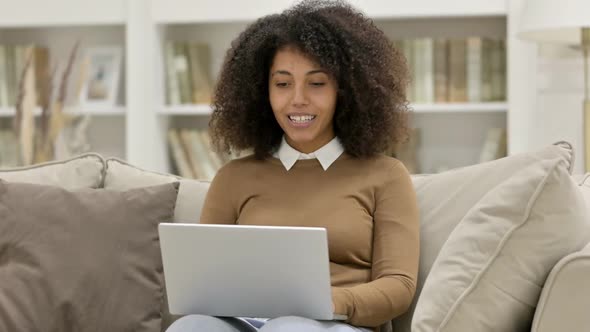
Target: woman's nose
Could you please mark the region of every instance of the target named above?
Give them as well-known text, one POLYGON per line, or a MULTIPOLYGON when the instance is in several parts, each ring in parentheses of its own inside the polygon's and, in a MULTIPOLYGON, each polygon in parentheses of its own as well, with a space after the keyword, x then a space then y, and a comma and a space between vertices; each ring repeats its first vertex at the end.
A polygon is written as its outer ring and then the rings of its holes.
POLYGON ((303 84, 299 85, 296 84, 294 89, 292 101, 292 105, 296 107, 299 107, 304 106, 308 104, 305 88, 303 84))

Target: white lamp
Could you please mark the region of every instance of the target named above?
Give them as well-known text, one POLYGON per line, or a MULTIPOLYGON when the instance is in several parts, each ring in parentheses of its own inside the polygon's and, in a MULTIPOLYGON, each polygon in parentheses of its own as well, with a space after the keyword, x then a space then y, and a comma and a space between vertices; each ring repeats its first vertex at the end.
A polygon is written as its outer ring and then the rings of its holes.
POLYGON ((585 170, 590 172, 590 79, 589 75, 590 35, 590 0, 527 0, 523 12, 519 34, 519 38, 540 42, 550 42, 563 43, 571 45, 581 45, 584 61, 584 106, 583 123, 585 158, 585 170))

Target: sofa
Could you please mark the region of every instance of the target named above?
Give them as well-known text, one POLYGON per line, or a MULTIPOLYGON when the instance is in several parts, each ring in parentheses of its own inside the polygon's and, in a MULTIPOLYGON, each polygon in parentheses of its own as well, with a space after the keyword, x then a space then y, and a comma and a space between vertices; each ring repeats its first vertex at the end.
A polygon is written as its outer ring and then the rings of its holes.
MULTIPOLYGON (((568 142, 558 142, 538 150, 514 155, 486 163, 450 170, 442 173, 413 175, 421 217, 421 252, 417 290, 414 302, 405 314, 385 326, 384 330, 408 332, 453 331, 527 331, 542 332, 590 330, 590 316, 585 312, 590 306, 590 216, 586 208, 590 200, 590 174, 571 175, 576 155, 568 142)), ((118 246, 136 255, 149 252, 153 260, 135 269, 135 273, 122 277, 151 287, 136 290, 127 284, 130 293, 151 291, 155 296, 142 300, 142 304, 151 303, 151 315, 132 314, 136 321, 119 326, 132 326, 129 331, 163 331, 177 318, 167 311, 164 277, 159 256, 154 254, 157 247, 157 230, 153 223, 167 221, 197 223, 209 183, 146 170, 115 158, 106 158, 94 153, 88 153, 71 159, 0 171, 0 185, 15 183, 15 187, 0 188, 0 279, 15 276, 6 272, 12 260, 6 249, 15 243, 14 237, 3 241, 2 232, 11 229, 1 217, 20 207, 24 214, 34 210, 31 206, 3 208, 3 191, 14 191, 21 195, 47 191, 45 198, 53 192, 45 188, 60 187, 60 195, 70 192, 106 192, 101 197, 83 198, 89 200, 106 200, 104 211, 116 208, 129 210, 108 217, 114 220, 121 214, 124 220, 148 218, 157 213, 159 219, 152 221, 151 228, 144 226, 135 242, 143 241, 150 244, 122 245, 124 233, 116 244, 109 242, 116 230, 101 240, 101 228, 88 238, 104 242, 104 248, 118 246), (167 197, 161 209, 145 212, 145 207, 159 205, 160 197, 167 197), (133 201, 149 196, 154 200, 137 203, 133 201), (170 204, 170 191, 174 191, 175 201, 170 204), (131 214, 134 208, 139 210, 137 218, 131 214), (124 193, 112 201, 107 198, 124 193), (150 263, 154 271, 146 271, 150 263), (174 210, 166 215, 165 209, 174 210)), ((77 329, 63 325, 55 331, 101 331, 81 324, 76 316, 86 316, 85 310, 96 311, 93 319, 108 321, 123 320, 122 316, 104 316, 105 309, 92 306, 90 299, 78 309, 72 299, 52 306, 61 313, 57 317, 81 325, 77 329)), ((101 278, 112 283, 108 269, 124 269, 136 263, 128 261, 115 261, 119 257, 115 254, 103 259, 102 267, 69 259, 64 269, 87 271, 85 288, 97 287, 87 279, 95 273, 103 273, 101 278)), ((0 321, 13 318, 30 309, 20 304, 18 308, 2 308, 2 300, 14 287, 5 290, 0 285, 0 321)), ((121 301, 111 303, 125 311, 134 302, 120 289, 112 295, 104 286, 104 297, 121 297, 121 301)), ((68 197, 66 201, 56 201, 53 206, 69 204, 82 206, 80 214, 89 220, 79 197, 68 197)), ((84 258, 85 246, 81 247, 64 247, 84 258)), ((37 273, 36 285, 48 286, 37 273)), ((37 213, 35 223, 43 222, 43 213, 37 213)), ((100 289, 93 296, 95 300, 101 296, 100 289)), ((34 317, 34 311, 20 319, 34 317)), ((76 294, 85 294, 82 287, 76 294)), ((54 318, 47 324, 57 324, 54 318)), ((96 255, 96 247, 91 254, 96 255)))

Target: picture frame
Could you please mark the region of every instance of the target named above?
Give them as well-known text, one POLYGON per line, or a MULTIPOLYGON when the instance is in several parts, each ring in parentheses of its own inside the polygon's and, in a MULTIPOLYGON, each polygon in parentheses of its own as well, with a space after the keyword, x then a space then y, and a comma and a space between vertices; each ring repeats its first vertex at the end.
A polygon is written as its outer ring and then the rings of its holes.
POLYGON ((90 47, 85 49, 84 56, 84 65, 86 74, 80 90, 80 103, 83 108, 108 107, 116 105, 121 75, 121 67, 123 51, 121 47, 115 46, 103 46, 99 47, 90 47))

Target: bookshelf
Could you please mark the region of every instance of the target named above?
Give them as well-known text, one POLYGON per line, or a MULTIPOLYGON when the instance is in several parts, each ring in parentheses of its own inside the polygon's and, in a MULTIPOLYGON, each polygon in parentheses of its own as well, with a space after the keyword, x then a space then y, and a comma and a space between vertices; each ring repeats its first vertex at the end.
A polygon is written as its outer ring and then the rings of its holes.
MULTIPOLYGON (((188 103, 177 105, 169 105, 166 93, 166 43, 171 42, 191 42, 209 45, 210 61, 207 74, 214 80, 221 66, 225 52, 231 41, 251 22, 260 16, 280 11, 297 1, 291 0, 259 0, 256 6, 237 0, 196 1, 186 0, 110 0, 91 5, 70 0, 62 0, 46 3, 40 0, 23 0, 10 6, 0 14, 0 43, 39 43, 47 46, 62 59, 72 40, 81 36, 88 45, 121 45, 126 50, 117 105, 109 109, 76 110, 76 112, 90 114, 93 118, 88 134, 94 151, 110 156, 120 157, 140 167, 166 172, 173 171, 167 137, 170 128, 206 128, 211 111, 209 105, 188 103)), ((399 0, 352 0, 351 2, 371 17, 390 39, 435 38, 466 38, 472 36, 506 39, 506 58, 508 70, 506 80, 508 98, 491 102, 413 103, 413 125, 420 128, 422 133, 419 155, 425 172, 432 172, 439 167, 456 167, 476 163, 488 129, 498 127, 506 129, 509 137, 507 150, 517 152, 532 146, 522 131, 528 128, 534 105, 524 100, 522 96, 531 95, 528 82, 522 77, 534 73, 530 65, 525 71, 521 65, 528 64, 532 51, 516 39, 514 26, 518 21, 522 0, 457 0, 453 1, 419 0, 410 2, 399 0)), ((10 108, 0 108, 0 121, 7 121, 13 112, 10 108)))
POLYGON ((494 113, 506 113, 508 110, 508 104, 505 102, 486 102, 484 103, 432 103, 412 104, 410 107, 414 113, 426 113, 430 114, 443 113, 458 113, 471 114, 494 113))
POLYGON ((126 5, 125 1, 117 0, 103 0, 99 2, 90 2, 71 0, 54 0, 50 1, 30 0, 21 0, 16 3, 3 3, 3 9, 0 13, 0 28, 31 27, 37 27, 42 28, 58 26, 111 25, 124 25, 126 22, 126 5))
POLYGON ((211 106, 207 104, 195 104, 193 105, 183 105, 167 106, 163 107, 158 111, 160 115, 167 116, 210 116, 212 112, 211 106))
MULTIPOLYGON (((124 107, 120 106, 116 106, 114 107, 87 107, 83 109, 79 107, 66 107, 64 110, 65 113, 71 115, 88 115, 93 117, 112 116, 125 116, 126 111, 124 107)), ((16 112, 14 107, 0 107, 0 117, 10 118, 14 116, 16 112)), ((34 116, 38 116, 41 114, 41 110, 38 106, 34 111, 34 116)))
MULTIPOLYGON (((487 102, 485 103, 427 103, 411 104, 410 107, 413 112, 418 113, 466 113, 470 114, 491 113, 506 113, 508 109, 508 104, 504 102, 487 102)), ((158 110, 158 113, 163 116, 209 116, 212 112, 212 108, 207 104, 196 104, 192 105, 183 105, 165 106, 158 110)))

